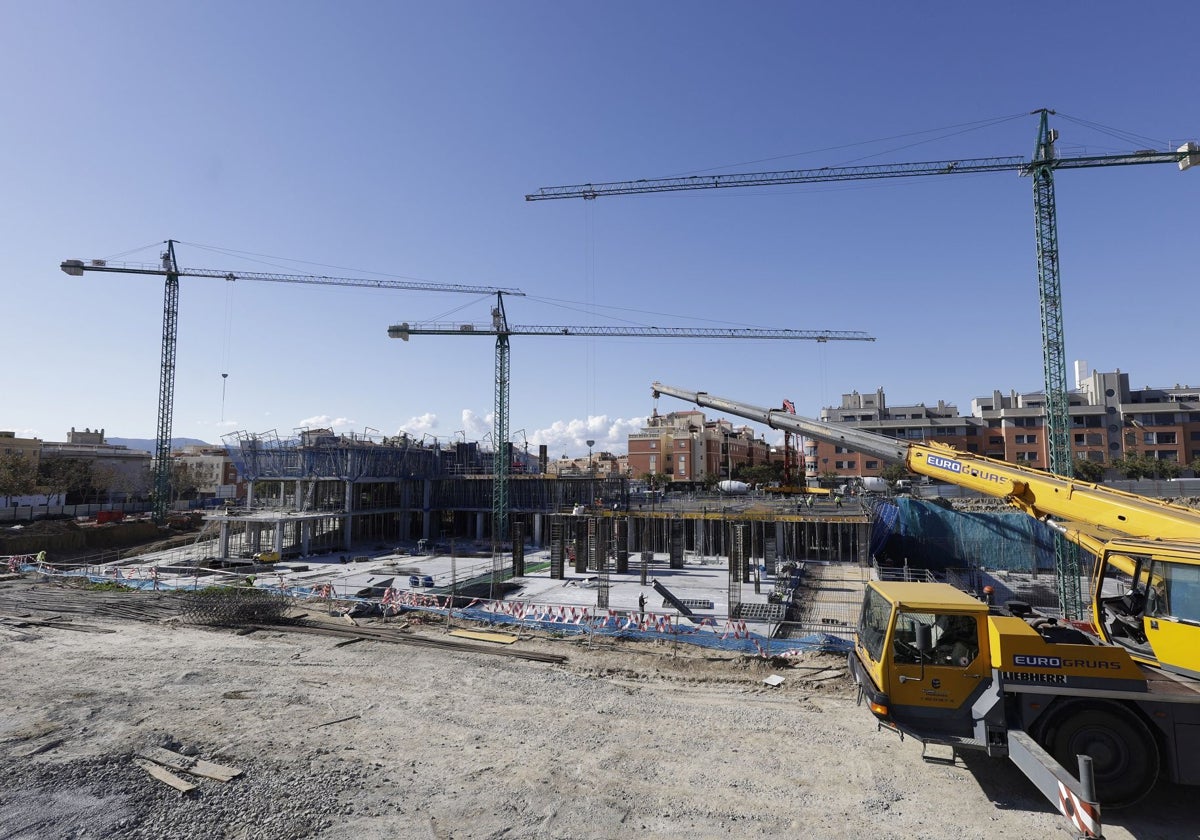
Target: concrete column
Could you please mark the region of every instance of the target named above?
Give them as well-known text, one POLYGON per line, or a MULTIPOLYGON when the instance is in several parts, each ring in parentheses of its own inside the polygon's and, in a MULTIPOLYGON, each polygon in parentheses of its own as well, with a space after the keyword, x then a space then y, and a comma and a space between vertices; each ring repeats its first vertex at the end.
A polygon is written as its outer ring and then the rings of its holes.
POLYGON ((531 541, 534 549, 542 549, 542 540, 543 514, 533 514, 531 541))
POLYGON ((227 521, 219 523, 218 548, 218 556, 221 558, 229 558, 229 524, 227 521))
POLYGON ((304 493, 303 480, 301 479, 295 480, 294 505, 294 509, 298 511, 303 508, 304 493))
POLYGON ((432 480, 426 479, 423 483, 422 516, 422 538, 429 540, 433 539, 432 528, 433 524, 431 507, 432 499, 432 480))
POLYGON ((254 498, 255 482, 251 480, 247 482, 247 492, 246 503, 248 508, 253 508, 254 498))
POLYGON ((343 519, 343 547, 345 551, 350 551, 353 543, 353 502, 354 498, 353 487, 353 482, 345 482, 344 508, 345 512, 343 519))
POLYGON ((480 512, 476 513, 475 532, 475 539, 481 542, 484 540, 485 534, 485 514, 480 512))

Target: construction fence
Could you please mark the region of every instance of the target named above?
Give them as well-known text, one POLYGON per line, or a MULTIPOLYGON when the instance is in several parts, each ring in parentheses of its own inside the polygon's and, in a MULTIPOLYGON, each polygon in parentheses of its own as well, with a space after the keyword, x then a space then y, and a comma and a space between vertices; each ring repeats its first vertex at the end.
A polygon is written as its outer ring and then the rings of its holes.
MULTIPOLYGON (((274 595, 292 606, 316 607, 335 615, 392 617, 408 613, 424 613, 449 622, 459 620, 555 633, 622 638, 660 643, 685 644, 767 658, 796 656, 809 652, 845 653, 852 648, 852 632, 842 617, 837 623, 821 621, 819 617, 799 622, 760 623, 728 618, 708 617, 688 619, 673 613, 626 611, 587 606, 456 597, 388 587, 375 598, 339 594, 334 584, 324 583, 315 587, 257 586, 251 591, 274 595)), ((96 584, 111 583, 133 589, 179 592, 184 597, 219 587, 247 589, 245 577, 231 574, 161 579, 156 569, 86 567, 64 571, 47 563, 43 554, 0 558, 10 572, 35 573, 49 579, 74 579, 96 584)), ((229 627, 233 617, 246 609, 246 600, 230 604, 229 599, 218 602, 225 612, 217 623, 229 627)), ((254 601, 251 615, 262 616, 262 602, 254 601)))

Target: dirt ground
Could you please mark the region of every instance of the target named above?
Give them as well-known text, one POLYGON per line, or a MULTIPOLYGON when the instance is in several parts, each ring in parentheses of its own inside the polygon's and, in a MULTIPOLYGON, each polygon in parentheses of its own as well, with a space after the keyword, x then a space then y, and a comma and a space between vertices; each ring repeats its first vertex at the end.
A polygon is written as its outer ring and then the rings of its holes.
MULTIPOLYGON (((47 624, 16 621, 12 603, 29 581, 0 583, 7 600, 0 614, 0 693, 0 839, 17 840, 84 838, 236 838, 250 840, 417 838, 742 838, 1069 838, 1066 822, 1011 765, 980 757, 948 766, 922 762, 920 745, 880 731, 857 700, 842 657, 815 653, 775 663, 698 648, 524 633, 514 645, 472 643, 494 653, 271 630, 248 633, 191 626, 177 619, 134 620, 67 612, 47 624), (243 771, 229 783, 191 777, 198 788, 184 797, 133 763, 136 752, 162 744, 243 771), (498 655, 498 651, 566 657, 558 664, 498 655), (784 678, 777 688, 763 683, 771 674, 784 678)), ((1133 811, 1105 813, 1109 840, 1199 837, 1195 792, 1164 785, 1133 811)), ((453 642, 444 624, 396 624, 396 636, 453 642)))

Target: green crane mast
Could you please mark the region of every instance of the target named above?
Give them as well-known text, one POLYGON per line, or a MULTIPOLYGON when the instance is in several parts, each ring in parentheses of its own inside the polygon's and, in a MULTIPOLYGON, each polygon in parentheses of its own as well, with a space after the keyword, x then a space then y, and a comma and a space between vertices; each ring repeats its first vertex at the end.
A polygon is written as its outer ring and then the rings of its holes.
MULTIPOLYGON (((1040 122, 1035 155, 1028 161, 1016 156, 746 173, 705 176, 687 176, 542 188, 526 197, 527 201, 573 198, 593 199, 603 196, 691 190, 831 182, 1014 171, 1033 180, 1037 247, 1039 304, 1041 312, 1046 406, 1046 430, 1050 470, 1060 475, 1073 475, 1059 264, 1053 178, 1054 170, 1166 163, 1177 163, 1181 170, 1200 164, 1200 146, 1191 141, 1174 151, 1143 150, 1122 154, 1072 157, 1057 157, 1053 146, 1058 132, 1048 127, 1048 116, 1056 112, 1039 108, 1040 122)), ((1079 589, 1078 554, 1060 541, 1055 556, 1062 610, 1068 618, 1079 618, 1083 608, 1079 589)))
POLYGON ((175 256, 175 240, 168 240, 159 265, 111 262, 107 260, 65 260, 60 265, 61 270, 70 276, 81 276, 86 272, 102 272, 165 276, 165 282, 158 408, 152 499, 152 514, 154 521, 160 524, 166 520, 170 500, 172 427, 179 304, 179 278, 184 276, 216 278, 228 281, 247 280, 415 291, 434 291, 482 294, 502 293, 521 295, 519 290, 494 287, 431 283, 420 281, 398 281, 204 269, 179 268, 175 256))
POLYGON ((873 337, 859 331, 728 328, 672 328, 613 326, 569 326, 557 325, 521 326, 508 324, 503 303, 504 292, 498 292, 491 323, 403 323, 389 327, 388 336, 406 341, 413 335, 492 335, 496 337, 495 354, 495 384, 493 428, 493 505, 492 516, 493 574, 492 586, 494 596, 504 575, 499 544, 508 538, 509 518, 508 487, 511 469, 509 430, 510 355, 509 337, 515 335, 546 336, 675 338, 699 338, 837 341, 875 341, 873 337))

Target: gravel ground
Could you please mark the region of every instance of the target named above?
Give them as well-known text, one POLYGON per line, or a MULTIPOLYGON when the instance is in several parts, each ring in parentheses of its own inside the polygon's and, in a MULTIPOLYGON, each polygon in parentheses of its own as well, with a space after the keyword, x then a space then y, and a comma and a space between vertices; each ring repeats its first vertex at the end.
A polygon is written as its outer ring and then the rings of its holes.
MULTIPOLYGON (((920 746, 877 731, 868 713, 858 706, 841 657, 811 653, 786 664, 685 647, 531 635, 504 649, 565 655, 565 665, 372 641, 339 646, 336 638, 267 630, 246 635, 167 622, 119 621, 70 615, 69 621, 115 632, 76 632, 50 627, 0 627, 0 693, 6 705, 0 727, 0 840, 115 838, 167 840, 314 840, 396 838, 614 838, 633 834, 659 838, 1067 838, 1066 823, 1013 767, 983 757, 945 767, 921 762, 920 746), (163 745, 244 771, 229 783, 190 777, 198 788, 184 797, 132 763, 137 751, 163 745), (785 679, 776 689, 761 682, 772 673, 785 679)), ((1108 840, 1198 837, 1198 811, 1186 790, 1164 785, 1134 812, 1105 814, 1108 840)), ((411 635, 448 639, 441 625, 415 625, 411 635)))

